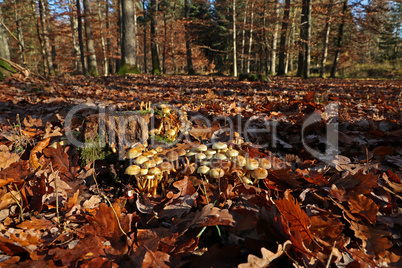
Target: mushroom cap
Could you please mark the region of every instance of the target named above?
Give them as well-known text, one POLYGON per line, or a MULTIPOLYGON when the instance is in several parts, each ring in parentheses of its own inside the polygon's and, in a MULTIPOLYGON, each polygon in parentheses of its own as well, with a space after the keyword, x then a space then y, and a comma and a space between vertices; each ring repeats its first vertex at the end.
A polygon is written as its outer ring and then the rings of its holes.
POLYGON ((151 180, 155 178, 155 175, 151 175, 149 174, 145 176, 146 179, 151 180))
POLYGON ((160 106, 160 109, 163 109, 167 107, 165 104, 160 104, 159 108, 160 106))
POLYGON ((196 155, 197 153, 193 151, 189 151, 186 153, 186 157, 190 157, 196 155))
POLYGON ((138 148, 133 148, 129 149, 126 153, 126 158, 129 159, 133 159, 141 155, 142 153, 142 151, 138 148))
POLYGON ((135 175, 139 174, 141 168, 137 165, 131 165, 127 167, 125 171, 125 174, 131 175, 135 175))
POLYGON ((177 132, 173 129, 169 129, 166 134, 167 135, 171 137, 175 135, 176 133, 177 132))
POLYGON ((145 156, 141 155, 142 156, 137 157, 134 162, 138 165, 140 165, 149 160, 149 158, 145 156))
POLYGON ((240 155, 238 156, 234 159, 234 163, 239 166, 242 167, 244 167, 246 165, 247 161, 245 157, 240 155))
POLYGON ((258 160, 256 159, 250 158, 252 159, 247 159, 247 161, 246 166, 245 166, 247 170, 254 170, 258 168, 259 164, 258 160))
POLYGON ((168 114, 170 113, 171 109, 167 107, 165 107, 162 109, 163 113, 168 114))
POLYGON ((178 149, 175 151, 177 152, 179 156, 185 156, 186 154, 186 150, 182 148, 178 149))
POLYGON ((149 160, 145 162, 142 164, 144 167, 150 169, 148 168, 152 168, 156 166, 156 164, 155 160, 151 159, 149 159, 149 160))
POLYGON ((208 155, 212 155, 216 154, 216 150, 211 149, 207 149, 209 150, 205 151, 205 154, 208 155))
POLYGON ((143 151, 142 155, 149 158, 149 157, 153 157, 154 154, 152 152, 148 151, 144 152, 143 151))
POLYGON ((154 158, 155 163, 158 165, 162 163, 163 161, 164 160, 160 157, 158 156, 154 158))
POLYGON ((210 170, 211 169, 207 166, 203 165, 201 166, 199 166, 197 170, 197 173, 203 174, 207 174, 210 170))
POLYGON ((169 171, 173 169, 173 165, 171 163, 167 162, 162 162, 158 167, 163 171, 169 171))
POLYGON ((200 165, 203 165, 208 166, 212 163, 209 161, 200 161, 200 165))
POLYGON ((239 154, 240 153, 236 150, 232 149, 228 149, 226 152, 226 155, 231 158, 234 157, 238 156, 239 154))
POLYGON ((210 169, 209 174, 210 177, 213 178, 217 179, 223 177, 225 173, 224 172, 221 168, 212 168, 214 169, 210 169))
POLYGON ((271 161, 267 158, 263 158, 259 159, 259 166, 265 169, 271 169, 272 167, 271 161))
POLYGON ((154 167, 148 170, 148 174, 152 175, 156 175, 156 176, 161 174, 162 172, 158 167, 154 167))
POLYGON ((199 145, 196 149, 196 150, 200 152, 204 152, 208 150, 207 146, 204 144, 199 145))
POLYGON ((226 149, 227 148, 227 144, 222 142, 218 142, 213 144, 212 148, 218 150, 226 149))
POLYGON ((226 155, 225 155, 221 153, 218 153, 214 155, 214 158, 220 160, 227 160, 227 159, 226 155))
POLYGON ((168 160, 170 161, 174 161, 178 160, 179 156, 177 152, 175 151, 170 151, 167 155, 168 160))
POLYGON ((260 167, 256 169, 251 172, 251 176, 256 179, 265 179, 268 175, 268 171, 265 169, 260 167))
POLYGON ((199 153, 196 155, 196 159, 198 160, 202 160, 206 158, 206 155, 203 153, 199 153))
POLYGON ((163 150, 164 149, 160 146, 159 146, 155 148, 156 152, 161 153, 163 150))
POLYGON ((158 152, 154 149, 152 149, 148 151, 154 155, 158 154, 156 153, 158 152))
POLYGON ((143 176, 148 174, 148 169, 146 168, 141 168, 140 171, 140 175, 143 176))

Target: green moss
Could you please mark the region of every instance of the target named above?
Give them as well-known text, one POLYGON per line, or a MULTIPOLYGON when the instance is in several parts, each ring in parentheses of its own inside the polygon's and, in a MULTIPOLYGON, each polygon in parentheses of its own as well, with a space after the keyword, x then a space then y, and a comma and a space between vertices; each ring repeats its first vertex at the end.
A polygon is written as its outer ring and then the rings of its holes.
POLYGON ((0 59, 0 67, 12 73, 16 73, 16 70, 13 68, 6 62, 0 59))
POLYGON ((114 155, 111 150, 107 147, 101 147, 100 141, 98 136, 94 141, 88 140, 85 141, 85 144, 90 144, 93 146, 85 146, 84 148, 80 148, 79 150, 80 154, 81 166, 85 166, 90 163, 97 160, 112 160, 113 162, 114 155))
POLYGON ((150 139, 152 139, 160 143, 164 143, 165 144, 170 145, 174 143, 174 141, 170 140, 167 136, 163 135, 153 135, 155 136, 151 136, 150 139))
POLYGON ((132 66, 127 64, 123 64, 120 68, 118 72, 117 71, 117 75, 125 75, 130 73, 135 74, 141 74, 141 72, 137 66, 132 66))

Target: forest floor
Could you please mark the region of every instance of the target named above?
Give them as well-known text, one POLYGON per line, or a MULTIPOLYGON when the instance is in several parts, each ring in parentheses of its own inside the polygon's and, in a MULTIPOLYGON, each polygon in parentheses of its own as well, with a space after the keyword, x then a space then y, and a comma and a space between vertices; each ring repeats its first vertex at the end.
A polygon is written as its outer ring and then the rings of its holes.
POLYGON ((367 267, 402 267, 402 261, 402 123, 402 81, 382 80, 272 78, 272 83, 241 82, 229 77, 207 76, 114 76, 94 78, 79 76, 55 77, 45 81, 16 74, 0 83, 0 267, 194 267, 367 267), (136 163, 144 171, 146 165, 132 155, 139 151, 152 164, 161 159, 171 164, 170 172, 129 175, 128 167, 136 163), (106 128, 98 133, 98 121, 89 120, 111 114, 145 119, 145 129, 119 122, 114 125, 106 120, 106 128), (107 131, 107 145, 79 148, 79 141, 99 141, 107 131), (204 174, 197 168, 202 165, 214 170, 204 174), (146 139, 143 144, 133 143, 140 136, 146 139), (199 144, 205 144, 209 149, 204 155, 199 144), (117 131, 117 139, 113 141, 113 131, 117 131), (230 155, 235 151, 241 156, 230 155))

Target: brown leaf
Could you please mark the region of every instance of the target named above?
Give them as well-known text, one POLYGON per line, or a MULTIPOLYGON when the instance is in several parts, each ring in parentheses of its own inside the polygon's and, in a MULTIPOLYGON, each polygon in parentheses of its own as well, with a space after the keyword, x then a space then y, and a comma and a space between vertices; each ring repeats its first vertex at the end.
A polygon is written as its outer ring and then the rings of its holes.
POLYGON ((308 245, 313 239, 312 233, 309 228, 310 224, 310 220, 304 211, 300 207, 295 198, 291 195, 289 190, 286 190, 285 194, 285 198, 275 201, 275 204, 288 226, 292 234, 299 233, 304 241, 308 241, 308 245))
POLYGON ((362 216, 368 220, 371 224, 375 224, 376 220, 376 214, 378 213, 379 209, 378 205, 376 205, 374 201, 371 199, 362 194, 356 196, 352 196, 349 200, 349 204, 350 210, 352 213, 356 213, 362 216))
POLYGON ((45 156, 49 158, 51 158, 53 165, 54 170, 59 170, 61 178, 65 180, 73 180, 75 179, 80 168, 77 164, 76 159, 71 159, 67 152, 69 148, 67 146, 64 150, 63 147, 59 145, 57 145, 57 149, 52 147, 46 148, 44 151, 45 156))
POLYGON ((0 178, 6 180, 11 179, 17 183, 22 182, 27 176, 31 174, 31 171, 28 170, 28 163, 26 162, 20 162, 18 163, 14 163, 12 164, 7 168, 1 171, 0 172, 0 178))
POLYGON ((13 163, 17 162, 20 158, 18 154, 7 152, 0 152, 0 170, 4 169, 8 167, 13 163))
POLYGON ((19 228, 23 229, 27 229, 44 230, 47 230, 54 226, 54 225, 51 221, 44 219, 38 219, 34 217, 31 217, 33 218, 29 221, 25 221, 16 226, 19 228))
POLYGON ((174 182, 173 185, 175 187, 179 190, 178 196, 183 196, 190 195, 190 196, 194 194, 196 190, 193 185, 192 181, 191 180, 190 181, 188 176, 184 176, 184 177, 182 180, 174 182))
POLYGON ((239 264, 238 268, 254 268, 267 267, 274 260, 281 256, 284 252, 289 250, 292 244, 292 242, 288 240, 282 245, 280 244, 279 243, 278 248, 276 253, 274 253, 265 248, 261 248, 262 258, 250 254, 247 259, 248 261, 247 263, 239 264))
POLYGON ((42 167, 42 165, 39 161, 37 154, 37 153, 41 153, 49 144, 50 140, 50 138, 47 138, 42 141, 38 142, 36 146, 31 150, 30 155, 29 161, 29 165, 32 170, 36 170, 42 167))
POLYGON ((228 209, 219 209, 218 207, 214 207, 213 204, 209 204, 205 206, 201 209, 201 211, 196 212, 195 216, 190 225, 190 228, 194 228, 208 226, 220 225, 233 226, 234 221, 233 216, 229 213, 228 209))
POLYGON ((147 250, 143 260, 142 267, 153 268, 160 268, 167 267, 165 268, 171 267, 170 262, 170 255, 166 253, 159 251, 155 251, 147 250))

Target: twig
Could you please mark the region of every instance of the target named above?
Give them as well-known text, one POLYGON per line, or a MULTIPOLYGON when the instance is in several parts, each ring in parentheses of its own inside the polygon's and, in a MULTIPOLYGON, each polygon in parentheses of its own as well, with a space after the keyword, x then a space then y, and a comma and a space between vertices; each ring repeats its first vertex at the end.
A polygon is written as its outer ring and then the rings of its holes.
POLYGON ((50 162, 50 166, 52 171, 52 174, 54 174, 55 191, 56 197, 56 211, 57 219, 57 223, 60 224, 59 210, 58 199, 58 195, 57 178, 56 173, 54 171, 52 166, 52 162, 50 162))
MULTIPOLYGON (((12 193, 12 191, 10 191, 11 197, 15 200, 17 204, 20 209, 19 220, 19 222, 22 222, 23 220, 23 208, 20 202, 12 193)), ((22 195, 19 190, 16 184, 14 182, 14 186, 21 199, 21 201, 23 200, 22 197, 22 195)))
POLYGON ((336 243, 336 242, 335 240, 329 257, 327 263, 326 268, 329 268, 333 254, 334 254, 334 250, 336 243))

